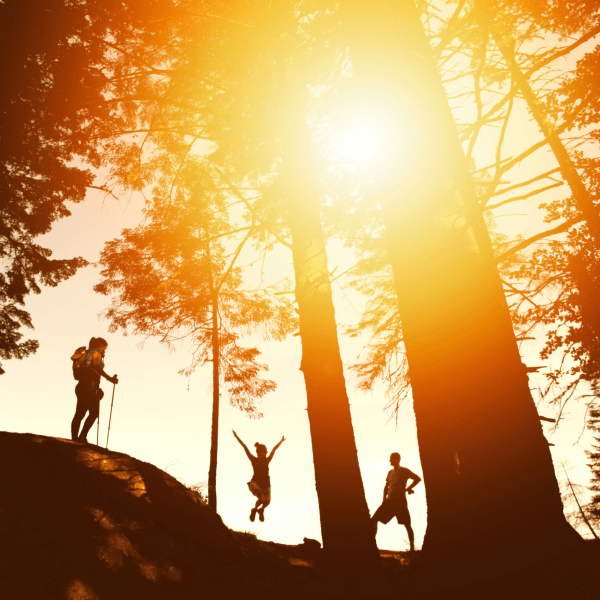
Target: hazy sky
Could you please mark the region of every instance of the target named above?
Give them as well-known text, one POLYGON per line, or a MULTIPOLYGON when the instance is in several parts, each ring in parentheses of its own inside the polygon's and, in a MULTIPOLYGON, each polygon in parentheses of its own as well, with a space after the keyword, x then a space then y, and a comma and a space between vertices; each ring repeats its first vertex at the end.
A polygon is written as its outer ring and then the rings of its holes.
MULTIPOLYGON (((69 355, 95 335, 109 340, 105 371, 118 374, 109 447, 163 468, 187 484, 207 481, 210 440, 211 398, 211 366, 198 371, 188 380, 176 372, 189 363, 189 348, 184 345, 172 353, 151 339, 140 349, 141 338, 108 333, 108 323, 98 316, 110 301, 92 291, 99 278, 98 270, 90 266, 56 288, 44 288, 39 296, 29 297, 26 305, 36 328, 30 335, 41 342, 37 354, 22 361, 6 361, 0 381, 3 429, 68 438, 76 401, 69 355)), ((217 486, 218 510, 228 527, 257 533, 260 538, 290 544, 301 543, 304 537, 321 539, 303 380, 300 370, 300 337, 291 337, 285 343, 265 342, 255 337, 248 342, 259 346, 270 369, 268 376, 279 384, 277 390, 267 395, 260 405, 265 418, 253 421, 229 406, 225 393, 222 398, 217 486), (250 448, 258 440, 270 449, 284 434, 287 438, 271 464, 273 499, 264 523, 249 523, 248 514, 255 501, 245 485, 253 473, 248 460, 231 433, 233 427, 250 448)), ((384 411, 384 389, 367 396, 356 392, 350 370, 346 372, 356 439, 368 504, 372 514, 380 503, 391 452, 400 451, 403 465, 421 474, 412 405, 409 399, 402 405, 397 430, 384 411)), ((123 228, 137 225, 140 219, 141 199, 119 204, 92 190, 83 204, 70 205, 73 215, 57 224, 39 243, 52 249, 56 259, 80 255, 94 263, 105 242, 118 236, 123 228)), ((583 425, 583 404, 573 405, 556 434, 549 434, 550 424, 543 424, 556 462, 567 461, 573 468, 570 474, 574 482, 587 483, 589 476, 584 450, 592 440, 588 432, 575 447, 583 425)), ((497 224, 506 231, 533 234, 542 226, 540 213, 523 204, 507 206, 497 224)), ((529 122, 525 108, 517 103, 515 113, 522 112, 508 132, 504 155, 515 154, 539 138, 539 130, 529 122)), ((337 322, 341 325, 355 322, 363 299, 333 286, 337 322)), ((554 160, 544 149, 510 173, 511 181, 521 181, 555 166, 554 160)), ((421 545, 426 523, 425 495, 422 483, 409 498, 417 546, 421 545)), ((378 529, 379 548, 402 549, 409 547, 404 528, 393 522, 378 529)), ((496 131, 492 131, 476 144, 477 165, 494 163, 496 131)), ((291 255, 282 250, 269 257, 266 269, 292 277, 291 255)), ((112 386, 103 379, 105 397, 101 404, 100 443, 105 445, 112 386)), ((340 337, 345 367, 354 363, 364 341, 340 337)), ((530 366, 540 365, 540 342, 528 342, 522 347, 523 361, 530 366)), ((330 253, 330 271, 343 257, 334 247, 330 253)), ((540 374, 530 379, 532 389, 542 380, 540 374)), ((535 198, 541 202, 558 196, 553 193, 535 198)), ((539 408, 542 415, 553 416, 548 408, 539 408)), ((87 439, 97 439, 95 426, 87 439)))
MULTIPOLYGON (((41 342, 37 355, 22 361, 7 361, 4 365, 7 374, 1 377, 3 430, 68 438, 76 401, 69 355, 92 336, 104 336, 110 343, 106 358, 106 371, 118 374, 109 447, 151 463, 189 484, 207 481, 211 417, 210 367, 199 370, 189 381, 176 373, 189 360, 185 346, 172 353, 151 339, 140 349, 141 338, 108 333, 106 321, 97 317, 109 301, 91 290, 98 277, 98 270, 90 266, 56 288, 44 289, 41 295, 30 297, 25 308, 31 312, 36 329, 31 334, 41 342)), ((261 402, 264 419, 250 420, 230 406, 223 396, 220 428, 218 483, 218 510, 227 525, 237 530, 256 532, 261 539, 293 544, 302 542, 303 537, 320 538, 317 501, 315 490, 304 384, 300 370, 300 338, 292 337, 283 343, 255 340, 270 367, 269 375, 279 386, 261 402), (246 486, 253 471, 243 451, 230 433, 233 427, 250 448, 257 440, 271 448, 284 434, 287 438, 271 464, 273 499, 264 523, 250 523, 247 516, 254 501, 246 486)), ((400 451, 403 464, 421 475, 412 406, 409 400, 401 407, 399 428, 385 421, 383 389, 367 397, 355 391, 351 376, 347 371, 349 393, 361 468, 369 507, 372 513, 380 503, 390 452, 400 451)), ((134 200, 128 206, 104 199, 94 190, 84 203, 72 206, 73 216, 62 221, 40 242, 54 250, 55 258, 81 255, 90 261, 96 261, 105 241, 117 237, 123 227, 133 226, 139 221, 141 204, 134 200)), ((552 454, 575 465, 584 463, 583 443, 573 447, 582 425, 579 408, 565 422, 558 434, 548 437, 556 445, 552 454)), ((424 534, 426 513, 424 490, 422 483, 408 499, 418 547, 424 534)), ((404 528, 394 523, 379 528, 378 543, 381 548, 405 549, 408 544, 404 528)), ((335 287, 336 316, 339 324, 356 320, 357 312, 335 287)), ((106 395, 101 405, 100 443, 105 446, 112 385, 102 380, 106 395)), ((341 346, 345 366, 353 363, 361 348, 361 342, 344 337, 341 346)), ((574 481, 586 481, 589 475, 587 467, 582 466, 572 472, 574 481)), ((291 269, 291 256, 280 255, 279 270, 291 269)), ((540 364, 534 355, 524 360, 528 364, 540 364)), ((97 439, 95 426, 87 439, 97 439)))

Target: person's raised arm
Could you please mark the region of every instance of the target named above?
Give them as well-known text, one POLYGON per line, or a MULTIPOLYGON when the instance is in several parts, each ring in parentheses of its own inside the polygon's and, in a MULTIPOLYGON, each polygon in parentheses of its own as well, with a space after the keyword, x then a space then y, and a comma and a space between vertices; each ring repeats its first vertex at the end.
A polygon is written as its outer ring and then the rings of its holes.
POLYGON ((234 430, 232 430, 234 436, 243 448, 246 454, 251 461, 253 457, 248 448, 243 441, 242 441, 234 430))
POLYGON ((268 461, 271 461, 275 453, 275 452, 279 447, 285 440, 286 439, 285 436, 282 436, 282 438, 274 447, 268 457, 268 461))
POLYGON ((419 476, 414 473, 409 471, 409 479, 413 479, 411 484, 406 490, 407 494, 412 494, 414 493, 413 488, 422 480, 419 476))

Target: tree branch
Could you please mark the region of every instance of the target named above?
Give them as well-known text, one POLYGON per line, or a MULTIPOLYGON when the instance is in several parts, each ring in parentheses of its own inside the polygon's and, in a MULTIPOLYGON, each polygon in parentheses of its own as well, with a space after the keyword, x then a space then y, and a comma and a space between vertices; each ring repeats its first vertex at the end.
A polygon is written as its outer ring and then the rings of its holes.
POLYGON ((519 243, 512 247, 497 258, 497 263, 499 264, 506 261, 511 256, 529 246, 537 241, 566 231, 575 225, 583 221, 583 217, 578 217, 566 221, 553 229, 542 232, 531 237, 519 243))

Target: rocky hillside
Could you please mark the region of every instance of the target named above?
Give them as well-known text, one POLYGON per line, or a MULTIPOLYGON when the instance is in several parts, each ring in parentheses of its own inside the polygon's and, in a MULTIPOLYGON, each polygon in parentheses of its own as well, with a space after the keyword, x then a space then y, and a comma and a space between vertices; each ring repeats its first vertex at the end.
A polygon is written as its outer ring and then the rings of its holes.
POLYGON ((553 547, 533 553, 517 547, 496 558, 478 557, 476 548, 470 558, 447 556, 435 562, 381 550, 382 568, 368 577, 349 569, 333 574, 323 569, 321 551, 317 544, 284 545, 260 541, 250 534, 230 531, 198 495, 158 468, 128 456, 90 445, 36 435, 0 432, 0 600, 200 600, 267 600, 400 598, 410 600, 521 598, 525 600, 563 598, 597 599, 600 551, 596 543, 569 548, 553 547))
POLYGON ((299 546, 282 553, 278 545, 260 542, 250 535, 230 531, 198 495, 158 468, 128 456, 90 445, 36 435, 1 432, 0 439, 0 594, 1 600, 48 599, 83 600, 216 598, 295 597, 310 595, 310 588, 318 577, 309 558, 316 551, 299 546))

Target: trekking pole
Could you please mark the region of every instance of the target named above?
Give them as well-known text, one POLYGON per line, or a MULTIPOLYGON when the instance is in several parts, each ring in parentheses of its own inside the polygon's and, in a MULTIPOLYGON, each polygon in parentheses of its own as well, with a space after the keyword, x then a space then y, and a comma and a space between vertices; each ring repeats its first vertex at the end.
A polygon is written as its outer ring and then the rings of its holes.
MULTIPOLYGON (((100 402, 99 400, 98 406, 98 410, 97 429, 97 446, 99 446, 99 433, 100 415, 100 402)), ((98 397, 98 390, 96 393, 98 397)))
POLYGON ((113 383, 113 389, 110 412, 108 430, 107 434, 106 447, 107 450, 108 446, 108 442, 109 438, 111 421, 112 417, 112 413, 114 401, 115 390, 116 384, 113 383))

